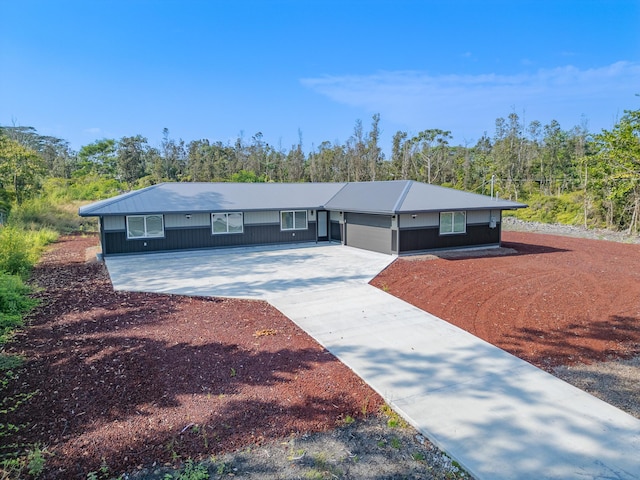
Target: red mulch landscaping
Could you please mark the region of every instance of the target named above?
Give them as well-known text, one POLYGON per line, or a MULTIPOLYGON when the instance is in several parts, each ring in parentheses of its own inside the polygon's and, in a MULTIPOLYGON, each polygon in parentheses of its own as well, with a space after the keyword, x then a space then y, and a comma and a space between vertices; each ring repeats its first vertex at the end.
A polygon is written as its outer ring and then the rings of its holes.
POLYGON ((42 303, 30 317, 30 327, 18 334, 5 351, 25 356, 26 363, 5 393, 37 392, 33 398, 5 419, 10 423, 24 425, 7 443, 30 444, 39 443, 54 455, 46 457, 46 472, 41 478, 86 478, 87 472, 98 471, 102 462, 118 471, 134 470, 138 466, 218 454, 299 432, 326 431, 347 415, 360 418, 365 411, 377 411, 383 400, 352 372, 273 307, 264 302, 133 293, 114 292, 103 263, 85 261, 85 250, 98 244, 96 237, 65 237, 46 254, 33 273, 32 282, 42 303))
POLYGON ((481 255, 471 252, 466 257, 435 258, 427 256, 400 258, 374 279, 373 284, 547 371, 554 366, 631 357, 640 354, 640 245, 529 233, 503 232, 503 247, 516 251, 510 255, 481 255))

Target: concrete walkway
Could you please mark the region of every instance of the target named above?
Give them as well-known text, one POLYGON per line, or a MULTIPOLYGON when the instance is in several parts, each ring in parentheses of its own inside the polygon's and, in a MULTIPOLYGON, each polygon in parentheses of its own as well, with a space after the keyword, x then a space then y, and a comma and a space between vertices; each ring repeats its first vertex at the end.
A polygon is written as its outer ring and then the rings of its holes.
POLYGON ((273 297, 268 300, 359 375, 416 428, 456 460, 478 479, 640 479, 640 421, 600 400, 436 317, 369 285, 320 290, 313 294, 273 297))
POLYGON ((107 263, 115 288, 201 295, 250 297, 266 299, 307 332, 359 375, 416 428, 450 455, 478 479, 640 479, 640 420, 625 413, 444 321, 366 284, 393 259, 388 256, 341 246, 314 247, 312 251, 307 248, 242 249, 223 253, 197 252, 145 256, 108 258, 107 263))

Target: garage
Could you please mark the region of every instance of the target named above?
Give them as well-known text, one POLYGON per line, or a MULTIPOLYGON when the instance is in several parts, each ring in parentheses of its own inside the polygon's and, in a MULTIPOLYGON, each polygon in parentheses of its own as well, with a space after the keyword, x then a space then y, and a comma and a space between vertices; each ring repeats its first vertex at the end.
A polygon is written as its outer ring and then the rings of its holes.
POLYGON ((354 213, 347 213, 345 216, 346 245, 367 250, 388 254, 392 253, 392 237, 393 231, 391 230, 392 218, 390 215, 381 215, 354 213))

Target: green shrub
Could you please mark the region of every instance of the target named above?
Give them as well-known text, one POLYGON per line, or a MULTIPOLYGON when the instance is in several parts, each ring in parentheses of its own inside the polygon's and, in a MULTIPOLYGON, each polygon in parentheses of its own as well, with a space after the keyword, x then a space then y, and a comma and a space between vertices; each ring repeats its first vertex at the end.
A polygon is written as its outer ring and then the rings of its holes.
POLYGON ((18 228, 10 226, 0 228, 0 270, 12 274, 25 275, 29 271, 33 264, 29 246, 27 242, 26 233, 18 228))
POLYGON ((120 182, 112 178, 107 178, 94 175, 83 175, 71 179, 51 178, 47 179, 43 185, 43 197, 56 204, 72 201, 92 201, 105 199, 120 193, 125 189, 124 185, 120 182))
POLYGON ((77 210, 66 209, 61 205, 55 205, 48 200, 43 198, 34 198, 25 201, 19 206, 13 208, 9 217, 9 224, 25 230, 39 230, 43 228, 50 229, 62 233, 70 233, 79 230, 83 220, 77 214, 77 210))
POLYGON ((558 223, 572 225, 580 225, 584 223, 584 197, 582 192, 574 192, 560 195, 551 195, 535 194, 524 200, 530 207, 516 211, 514 215, 518 218, 524 220, 545 223, 558 223))
POLYGON ((23 314, 27 312, 36 305, 36 301, 28 296, 30 292, 29 287, 25 285, 20 277, 16 275, 11 275, 0 272, 0 344, 6 343, 12 331, 23 324, 23 314))
POLYGON ((0 272, 4 272, 25 277, 37 261, 45 246, 57 240, 58 234, 54 231, 44 228, 36 231, 26 230, 13 225, 12 221, 8 226, 0 227, 0 272))
POLYGON ((35 305, 35 301, 28 296, 32 290, 28 286, 24 284, 20 277, 13 275, 4 274, 0 273, 0 312, 4 313, 17 314, 24 313, 28 311, 35 305))
POLYGON ((26 275, 37 261, 45 246, 57 240, 58 234, 52 230, 46 229, 41 229, 36 231, 24 230, 12 225, 0 228, 0 270, 11 274, 26 275))

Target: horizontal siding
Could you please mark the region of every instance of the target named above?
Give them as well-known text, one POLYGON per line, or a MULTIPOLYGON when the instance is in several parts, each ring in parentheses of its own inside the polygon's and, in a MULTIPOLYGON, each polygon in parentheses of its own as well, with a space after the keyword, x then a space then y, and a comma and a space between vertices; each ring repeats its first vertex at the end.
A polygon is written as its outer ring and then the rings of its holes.
POLYGON ((480 210, 478 211, 468 211, 466 215, 466 220, 467 224, 482 224, 480 223, 488 224, 490 220, 491 214, 491 210, 480 210))
POLYGON ((105 216, 103 224, 104 228, 104 231, 121 231, 125 230, 125 216, 105 216))
POLYGON ((490 245, 499 245, 500 241, 500 224, 495 228, 489 228, 488 224, 483 225, 468 225, 466 234, 440 235, 438 227, 431 227, 412 229, 401 229, 399 232, 400 240, 399 245, 400 249, 400 253, 405 253, 418 251, 490 245))
POLYGON ((168 214, 164 215, 165 228, 186 228, 207 227, 211 227, 210 213, 197 213, 195 214, 188 214, 189 216, 182 214, 168 214))
POLYGON ((257 226, 245 225, 243 234, 212 235, 210 227, 169 229, 165 229, 165 238, 159 238, 128 240, 125 232, 104 232, 105 244, 103 248, 105 254, 137 253, 155 251, 170 251, 174 250, 208 248, 279 243, 307 242, 316 240, 316 227, 315 222, 309 222, 308 230, 281 231, 279 225, 263 225, 257 226))
POLYGON ((353 224, 365 226, 369 226, 386 228, 390 228, 392 223, 391 216, 389 215, 376 215, 368 214, 350 213, 346 213, 346 222, 349 224, 353 224))
POLYGON ((245 225, 262 224, 280 224, 280 215, 279 211, 254 211, 250 212, 244 212, 244 221, 245 225))
POLYGON ((435 212, 430 212, 426 213, 418 213, 413 215, 409 214, 400 214, 400 228, 406 228, 429 227, 439 226, 439 213, 435 212))
POLYGON ((391 232, 393 231, 388 228, 361 225, 350 223, 346 225, 346 245, 382 253, 391 253, 392 244, 391 241, 391 232))

